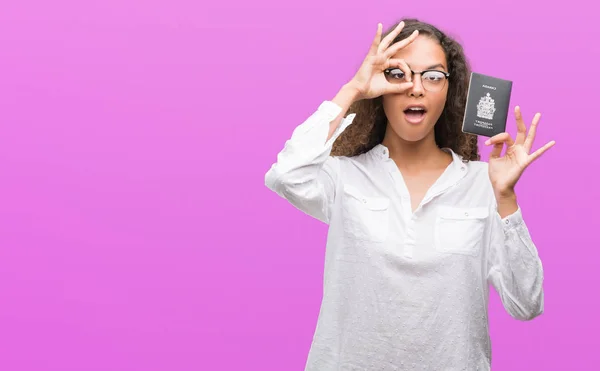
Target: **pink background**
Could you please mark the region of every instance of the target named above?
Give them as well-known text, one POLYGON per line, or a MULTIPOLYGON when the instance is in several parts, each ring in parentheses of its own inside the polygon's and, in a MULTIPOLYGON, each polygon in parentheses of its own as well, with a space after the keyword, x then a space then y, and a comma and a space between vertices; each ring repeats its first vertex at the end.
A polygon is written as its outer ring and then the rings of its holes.
MULTIPOLYGON (((7 0, 0 3, 0 371, 82 370, 303 370, 320 303, 326 226, 299 213, 264 186, 264 175, 293 129, 351 77, 365 53, 380 20, 386 28, 402 16, 415 16, 440 26, 460 39, 476 71, 514 80, 511 107, 519 103, 529 120, 537 110, 542 113, 536 146, 555 138, 557 145, 527 170, 518 187, 519 200, 545 267, 546 314, 532 322, 520 323, 506 315, 494 291, 490 303, 494 370, 592 370, 600 363, 598 301, 598 156, 598 11, 594 1, 575 0, 550 6, 546 1, 388 1, 351 3, 346 1, 265 1, 117 0, 74 1, 7 0)), ((509 118, 509 131, 514 134, 514 118, 509 118)))

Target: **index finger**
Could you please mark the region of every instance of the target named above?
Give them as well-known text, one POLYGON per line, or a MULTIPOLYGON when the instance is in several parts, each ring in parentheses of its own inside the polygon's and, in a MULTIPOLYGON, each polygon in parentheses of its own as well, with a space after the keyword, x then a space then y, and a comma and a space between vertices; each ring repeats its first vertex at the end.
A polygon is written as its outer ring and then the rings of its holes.
POLYGON ((379 45, 381 41, 382 29, 382 25, 383 24, 379 23, 378 24, 376 35, 372 43, 369 51, 369 55, 375 55, 377 52, 379 45))

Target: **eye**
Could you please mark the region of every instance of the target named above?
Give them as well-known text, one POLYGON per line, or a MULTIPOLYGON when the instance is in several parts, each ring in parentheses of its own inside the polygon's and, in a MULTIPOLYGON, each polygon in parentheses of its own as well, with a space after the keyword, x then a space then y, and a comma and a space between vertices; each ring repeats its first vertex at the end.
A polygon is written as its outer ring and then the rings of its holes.
POLYGON ((392 68, 387 70, 388 75, 393 79, 404 79, 405 75, 405 74, 401 69, 397 68, 392 68))
POLYGON ((439 82, 444 80, 446 75, 442 72, 438 71, 427 71, 422 76, 424 80, 428 80, 432 82, 439 82))

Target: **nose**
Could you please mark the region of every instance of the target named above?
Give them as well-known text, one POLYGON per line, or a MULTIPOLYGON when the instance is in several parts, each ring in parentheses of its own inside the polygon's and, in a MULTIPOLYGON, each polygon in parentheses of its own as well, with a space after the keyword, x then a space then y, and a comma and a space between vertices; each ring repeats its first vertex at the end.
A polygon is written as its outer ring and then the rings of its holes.
POLYGON ((409 95, 413 97, 420 97, 424 95, 424 89, 422 84, 421 77, 419 74, 413 74, 413 78, 412 79, 413 85, 411 89, 409 91, 409 95))

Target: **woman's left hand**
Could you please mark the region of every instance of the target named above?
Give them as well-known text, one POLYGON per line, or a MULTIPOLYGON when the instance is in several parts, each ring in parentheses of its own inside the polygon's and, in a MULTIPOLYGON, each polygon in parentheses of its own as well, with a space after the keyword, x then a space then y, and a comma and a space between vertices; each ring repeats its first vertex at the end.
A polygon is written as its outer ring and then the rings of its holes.
POLYGON ((490 154, 489 163, 489 175, 496 197, 500 197, 509 196, 514 194, 514 187, 525 169, 535 160, 555 144, 555 141, 550 141, 542 147, 534 152, 530 153, 535 137, 537 126, 541 115, 538 112, 534 117, 528 132, 523 120, 519 106, 515 107, 515 115, 517 126, 517 135, 514 141, 508 133, 500 133, 488 139, 485 144, 494 146, 490 154), (507 147, 504 155, 500 156, 505 143, 507 147))

